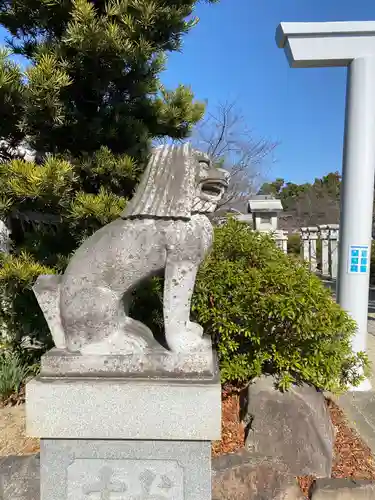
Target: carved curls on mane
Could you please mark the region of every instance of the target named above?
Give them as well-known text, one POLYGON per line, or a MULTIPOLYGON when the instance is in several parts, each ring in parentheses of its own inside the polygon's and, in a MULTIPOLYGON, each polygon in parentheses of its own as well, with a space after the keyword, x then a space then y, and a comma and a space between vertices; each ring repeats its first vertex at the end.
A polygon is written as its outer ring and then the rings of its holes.
POLYGON ((187 143, 183 145, 166 145, 154 149, 142 178, 133 198, 127 205, 122 214, 122 218, 151 217, 190 219, 194 195, 198 162, 195 157, 191 145, 187 143))

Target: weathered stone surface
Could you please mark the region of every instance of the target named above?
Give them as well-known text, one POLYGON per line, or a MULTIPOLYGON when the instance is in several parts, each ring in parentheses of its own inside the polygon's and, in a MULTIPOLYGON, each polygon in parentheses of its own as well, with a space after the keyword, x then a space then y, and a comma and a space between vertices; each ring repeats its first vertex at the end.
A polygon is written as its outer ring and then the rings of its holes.
POLYGON ((174 353, 162 348, 137 354, 121 355, 83 355, 79 353, 71 353, 66 350, 52 349, 41 358, 41 377, 81 377, 85 376, 106 377, 117 377, 166 378, 182 379, 187 378, 210 380, 218 376, 216 356, 212 350, 190 353, 174 353))
POLYGON ((103 227, 84 242, 74 255, 60 280, 39 276, 35 290, 38 299, 50 325, 58 347, 86 355, 109 355, 137 353, 160 348, 149 329, 140 322, 134 320, 127 315, 133 289, 145 279, 163 271, 165 279, 164 294, 165 341, 172 352, 193 352, 211 349, 210 341, 202 337, 203 333, 202 327, 190 321, 190 305, 197 269, 212 244, 213 229, 205 214, 213 211, 223 195, 227 184, 228 172, 210 166, 208 157, 192 149, 188 143, 181 146, 171 145, 155 148, 133 200, 127 206, 121 218, 103 227), (62 343, 59 327, 60 320, 64 335, 62 343), (42 293, 45 288, 49 294, 42 293))
POLYGON ((312 493, 312 500, 375 500, 375 481, 360 481, 348 479, 318 479, 314 485, 312 493))
POLYGON ((32 455, 28 456, 10 456, 0 460, 0 496, 1 500, 40 500, 40 466, 39 455, 32 455))
POLYGON ((46 275, 41 278, 39 277, 33 287, 33 290, 51 332, 56 348, 61 349, 65 348, 65 335, 62 326, 59 312, 59 305, 60 297, 59 288, 61 280, 61 275, 46 275))
POLYGON ((39 377, 30 381, 26 387, 26 428, 28 436, 62 439, 108 439, 161 440, 199 440, 206 441, 220 439, 221 431, 221 387, 219 379, 208 381, 186 379, 141 379, 104 377, 100 378, 47 378, 39 377))
POLYGON ((317 479, 313 487, 312 496, 312 500, 371 500, 375 499, 375 481, 358 481, 350 479, 317 479))
POLYGON ((10 231, 5 222, 0 219, 0 253, 9 253, 10 251, 11 242, 10 235, 10 231))
MULTIPOLYGON (((213 460, 212 481, 212 500, 299 500, 303 499, 294 479, 289 475, 285 466, 273 460, 258 456, 254 456, 244 451, 222 456, 213 460)), ((6 458, 0 461, 0 471, 1 485, 6 484, 7 488, 5 496, 0 496, 1 500, 40 500, 39 492, 40 488, 40 465, 39 454, 25 457, 15 456, 6 458)), ((76 449, 77 442, 73 441, 73 449, 66 448, 66 452, 76 449)), ((115 455, 120 453, 121 447, 116 445, 115 455)))
POLYGON ((211 447, 209 442, 149 441, 123 441, 59 440, 41 440, 41 486, 44 498, 50 500, 85 500, 92 499, 113 500, 118 499, 151 500, 211 500, 211 472, 210 467, 211 447))
POLYGON ((44 497, 50 500, 82 500, 88 498, 106 499, 119 498, 179 500, 211 500, 210 442, 115 441, 73 440, 43 440, 41 444, 41 460, 38 455, 27 457, 9 457, 0 461, 0 485, 6 488, 0 491, 0 500, 40 500, 40 478, 42 478, 44 497), (118 495, 123 492, 123 497, 118 495))
POLYGON ((212 482, 212 500, 303 500, 302 493, 296 482, 296 480, 290 473, 286 465, 279 461, 271 458, 252 454, 243 450, 236 453, 226 455, 213 459, 212 467, 213 469, 212 482))
POLYGON ((317 477, 330 477, 333 457, 334 429, 329 416, 322 393, 317 392, 314 388, 306 385, 294 386, 288 391, 283 393, 275 389, 273 377, 262 377, 249 386, 247 394, 247 399, 244 403, 246 414, 245 421, 248 425, 248 433, 246 441, 247 448, 251 451, 269 456, 279 457, 288 467, 293 475, 298 476, 313 474, 317 477))

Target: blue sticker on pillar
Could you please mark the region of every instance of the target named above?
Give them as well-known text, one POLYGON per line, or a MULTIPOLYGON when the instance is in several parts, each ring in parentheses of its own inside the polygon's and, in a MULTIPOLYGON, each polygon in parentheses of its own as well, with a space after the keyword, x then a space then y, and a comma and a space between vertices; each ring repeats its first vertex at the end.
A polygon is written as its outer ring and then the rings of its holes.
POLYGON ((369 258, 368 260, 369 253, 369 249, 368 245, 351 245, 349 250, 348 273, 353 274, 364 274, 368 273, 369 269, 369 258))

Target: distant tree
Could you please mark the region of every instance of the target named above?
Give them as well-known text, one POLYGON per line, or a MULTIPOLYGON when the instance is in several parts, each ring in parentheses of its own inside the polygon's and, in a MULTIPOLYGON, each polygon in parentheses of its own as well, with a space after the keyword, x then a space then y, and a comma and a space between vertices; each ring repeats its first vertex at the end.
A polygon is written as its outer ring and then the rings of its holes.
POLYGON ((293 217, 299 226, 305 226, 323 224, 338 223, 340 215, 340 203, 339 199, 334 197, 325 189, 318 190, 312 187, 302 193, 289 208, 288 211, 293 213, 293 217))
POLYGON ((320 178, 315 178, 313 183, 296 184, 291 182, 286 182, 281 177, 272 182, 264 183, 259 190, 258 194, 269 194, 274 196, 282 201, 284 212, 289 215, 288 219, 295 227, 328 223, 339 223, 340 206, 341 175, 337 172, 332 172, 320 178))
POLYGON ((339 172, 334 172, 320 178, 316 178, 311 185, 306 184, 302 185, 301 191, 288 206, 288 211, 293 211, 301 225, 312 225, 332 223, 338 223, 340 215, 340 200, 341 178, 339 172))
POLYGON ((258 192, 258 194, 263 195, 268 195, 276 197, 280 197, 280 194, 284 187, 285 183, 284 179, 282 178, 278 178, 275 180, 276 181, 263 183, 258 192))

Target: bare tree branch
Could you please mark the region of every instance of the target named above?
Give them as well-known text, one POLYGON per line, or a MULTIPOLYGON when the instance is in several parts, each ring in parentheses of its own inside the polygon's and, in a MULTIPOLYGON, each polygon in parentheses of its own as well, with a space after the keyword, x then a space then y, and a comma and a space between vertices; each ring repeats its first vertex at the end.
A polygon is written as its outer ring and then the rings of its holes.
POLYGON ((208 113, 206 117, 196 128, 193 141, 197 148, 207 152, 217 164, 221 165, 231 172, 231 182, 226 196, 221 203, 220 208, 232 206, 248 199, 249 195, 255 193, 262 182, 265 166, 265 159, 274 161, 273 153, 278 143, 270 141, 264 138, 255 138, 255 134, 247 128, 246 122, 242 114, 237 110, 236 103, 228 101, 219 105, 215 112, 208 113))

